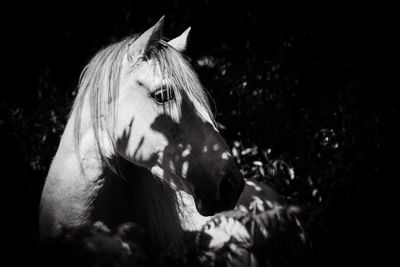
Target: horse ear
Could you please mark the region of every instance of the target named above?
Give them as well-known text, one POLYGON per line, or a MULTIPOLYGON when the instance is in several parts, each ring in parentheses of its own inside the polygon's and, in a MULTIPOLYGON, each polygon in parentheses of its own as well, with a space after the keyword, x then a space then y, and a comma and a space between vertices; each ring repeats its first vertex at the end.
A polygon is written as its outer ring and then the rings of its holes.
POLYGON ((181 35, 169 41, 168 43, 173 47, 180 52, 183 52, 186 48, 188 37, 189 33, 191 29, 191 27, 188 27, 181 35))
POLYGON ((157 23, 142 34, 135 40, 130 44, 129 45, 129 50, 128 54, 132 57, 133 55, 137 56, 141 54, 146 51, 153 46, 158 43, 158 42, 162 37, 162 33, 164 22, 164 16, 162 16, 157 23))

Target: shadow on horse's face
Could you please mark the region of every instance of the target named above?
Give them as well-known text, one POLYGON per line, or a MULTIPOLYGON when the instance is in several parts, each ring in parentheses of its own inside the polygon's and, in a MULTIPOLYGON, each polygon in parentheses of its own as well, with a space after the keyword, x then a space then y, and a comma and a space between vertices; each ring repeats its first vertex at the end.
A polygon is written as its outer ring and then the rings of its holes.
POLYGON ((144 167, 160 178, 177 188, 182 189, 194 195, 197 209, 202 215, 208 216, 220 211, 234 208, 244 186, 244 181, 231 155, 229 148, 217 130, 209 112, 197 99, 186 92, 184 88, 179 88, 178 91, 165 89, 170 82, 168 75, 163 74, 152 59, 138 62, 133 69, 125 66, 122 70, 118 103, 118 118, 116 126, 117 152, 127 160, 137 165, 144 167))
POLYGON ((168 139, 168 144, 163 151, 162 156, 158 163, 166 176, 164 179, 172 179, 172 183, 177 182, 182 185, 184 189, 193 195, 197 209, 203 216, 208 216, 223 210, 233 209, 244 187, 244 181, 230 153, 229 148, 222 137, 211 122, 203 119, 198 115, 193 104, 185 94, 182 94, 181 114, 179 121, 175 121, 171 116, 164 114, 158 116, 151 126, 153 130, 164 135, 168 139))

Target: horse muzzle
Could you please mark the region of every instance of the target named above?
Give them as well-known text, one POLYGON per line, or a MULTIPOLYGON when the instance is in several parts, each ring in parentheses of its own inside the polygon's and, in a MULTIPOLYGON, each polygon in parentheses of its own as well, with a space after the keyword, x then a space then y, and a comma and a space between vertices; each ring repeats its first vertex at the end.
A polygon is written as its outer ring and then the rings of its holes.
POLYGON ((244 186, 244 180, 241 174, 238 172, 236 172, 240 174, 229 173, 225 174, 221 179, 218 185, 215 190, 206 190, 202 192, 196 189, 194 191, 194 197, 197 209, 200 214, 204 216, 210 216, 223 211, 230 210, 234 208, 243 190, 244 186))

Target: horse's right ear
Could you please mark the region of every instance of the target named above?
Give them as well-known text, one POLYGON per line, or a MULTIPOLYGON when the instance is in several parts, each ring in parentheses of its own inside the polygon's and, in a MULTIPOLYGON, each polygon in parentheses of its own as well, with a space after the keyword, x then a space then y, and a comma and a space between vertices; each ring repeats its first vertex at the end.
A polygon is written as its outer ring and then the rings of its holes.
POLYGON ((132 59, 136 58, 158 43, 162 36, 162 32, 164 23, 164 16, 162 16, 157 23, 142 34, 135 40, 131 43, 129 44, 128 57, 130 59, 132 59))
POLYGON ((189 27, 179 36, 169 41, 168 43, 173 47, 180 52, 184 52, 185 48, 186 49, 188 38, 189 33, 191 29, 191 27, 189 27))

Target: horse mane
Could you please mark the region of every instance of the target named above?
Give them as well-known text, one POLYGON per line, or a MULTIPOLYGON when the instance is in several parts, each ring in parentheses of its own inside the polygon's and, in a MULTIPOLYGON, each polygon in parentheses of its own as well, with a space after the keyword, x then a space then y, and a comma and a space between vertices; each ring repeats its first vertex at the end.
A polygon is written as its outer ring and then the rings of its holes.
MULTIPOLYGON (((97 53, 83 70, 79 80, 78 93, 74 102, 70 115, 74 120, 74 139, 79 161, 83 174, 85 174, 79 154, 81 144, 83 123, 82 119, 84 103, 90 104, 90 126, 93 130, 100 161, 103 167, 111 170, 123 180, 124 176, 119 170, 118 162, 115 158, 116 154, 114 149, 116 142, 114 134, 114 126, 117 119, 117 101, 118 97, 122 63, 130 45, 139 35, 134 35, 106 47, 97 53), (111 144, 111 155, 108 154, 109 144, 111 144)), ((133 177, 138 180, 139 185, 134 191, 135 197, 139 197, 143 200, 138 205, 143 205, 143 209, 146 220, 145 224, 157 235, 160 242, 165 244, 167 240, 175 238, 171 235, 179 235, 177 228, 181 231, 179 218, 180 212, 176 193, 164 182, 148 173, 153 177, 133 177), (169 228, 170 233, 165 232, 165 228, 169 228)), ((182 54, 177 51, 164 40, 160 40, 158 44, 137 60, 144 60, 153 59, 163 75, 168 77, 171 82, 168 89, 173 91, 175 95, 180 95, 183 90, 186 95, 192 102, 205 108, 214 125, 214 117, 211 111, 206 92, 200 83, 198 77, 182 54)), ((133 67, 136 63, 131 62, 133 67)))
POLYGON ((94 134, 102 165, 106 166, 115 171, 116 170, 109 157, 107 157, 105 147, 107 146, 104 141, 106 139, 115 145, 114 134, 114 126, 116 119, 116 101, 112 101, 118 98, 119 90, 119 85, 122 61, 127 51, 128 44, 131 38, 127 38, 119 42, 106 47, 97 53, 84 68, 80 76, 78 88, 78 93, 75 99, 70 115, 70 117, 74 116, 74 137, 76 150, 79 154, 82 136, 81 133, 83 108, 86 100, 89 101, 90 109, 90 121, 94 134))

